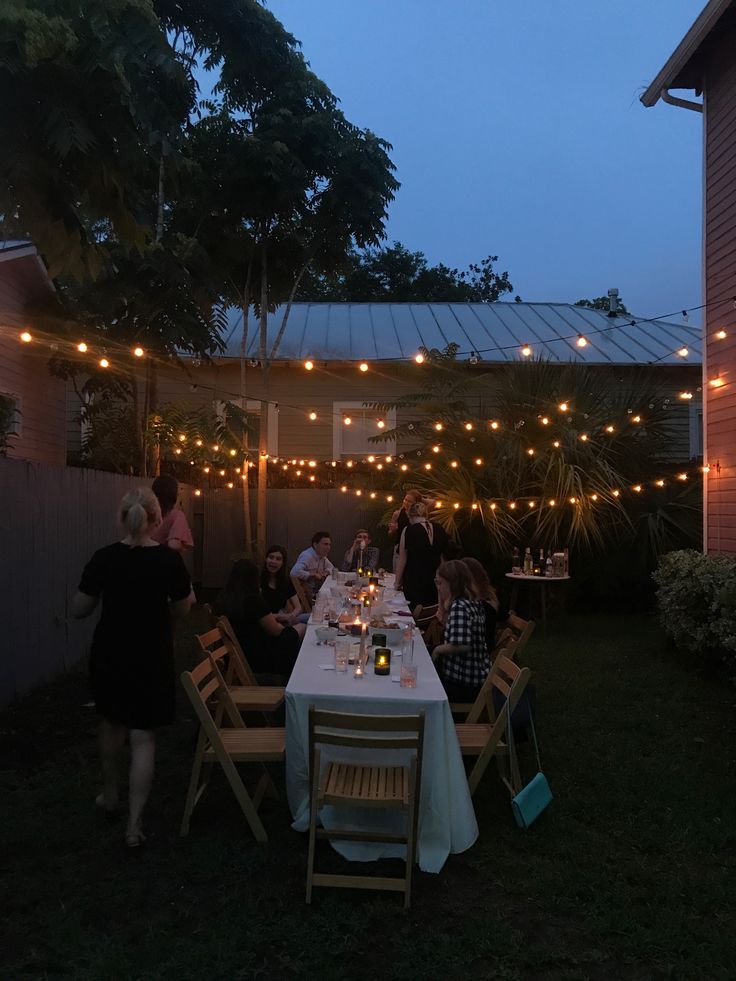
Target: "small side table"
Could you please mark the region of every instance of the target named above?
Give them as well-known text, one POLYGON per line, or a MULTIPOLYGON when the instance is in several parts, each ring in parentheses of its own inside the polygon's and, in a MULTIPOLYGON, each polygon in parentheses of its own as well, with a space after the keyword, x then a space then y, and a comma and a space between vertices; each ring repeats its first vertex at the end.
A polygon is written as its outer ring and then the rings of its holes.
POLYGON ((511 573, 506 573, 506 577, 513 581, 510 605, 510 609, 516 610, 516 603, 518 596, 519 583, 525 582, 539 585, 540 603, 543 629, 546 633, 546 588, 549 584, 569 581, 571 576, 534 576, 522 575, 511 573))

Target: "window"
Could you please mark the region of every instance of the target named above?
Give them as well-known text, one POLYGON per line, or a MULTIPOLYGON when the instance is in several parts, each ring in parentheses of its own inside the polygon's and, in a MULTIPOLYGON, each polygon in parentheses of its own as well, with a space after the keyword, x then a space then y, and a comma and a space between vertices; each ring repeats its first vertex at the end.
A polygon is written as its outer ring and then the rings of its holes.
POLYGON ((395 454, 395 441, 370 442, 370 438, 381 434, 379 422, 383 422, 386 430, 394 429, 396 422, 396 413, 394 409, 384 412, 365 407, 362 402, 334 402, 333 407, 333 453, 336 458, 352 456, 395 454))

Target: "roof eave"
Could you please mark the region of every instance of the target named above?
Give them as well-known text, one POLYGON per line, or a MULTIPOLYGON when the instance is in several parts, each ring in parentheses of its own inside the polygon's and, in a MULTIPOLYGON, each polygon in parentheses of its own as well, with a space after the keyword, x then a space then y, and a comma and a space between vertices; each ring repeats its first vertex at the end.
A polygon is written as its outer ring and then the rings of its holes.
POLYGON ((700 47, 714 28, 720 19, 732 4, 732 0, 710 0, 707 4, 663 67, 639 99, 645 107, 653 107, 660 98, 663 90, 673 87, 699 90, 699 84, 685 75, 687 67, 697 53, 700 47))

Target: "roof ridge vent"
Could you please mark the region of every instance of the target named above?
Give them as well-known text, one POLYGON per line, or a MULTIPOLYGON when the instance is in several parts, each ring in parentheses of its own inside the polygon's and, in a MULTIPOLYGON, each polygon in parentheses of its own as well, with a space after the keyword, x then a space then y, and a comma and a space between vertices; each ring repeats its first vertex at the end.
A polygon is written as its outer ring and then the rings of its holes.
POLYGON ((618 288, 608 288, 609 306, 608 317, 615 317, 618 315, 619 293, 618 288))

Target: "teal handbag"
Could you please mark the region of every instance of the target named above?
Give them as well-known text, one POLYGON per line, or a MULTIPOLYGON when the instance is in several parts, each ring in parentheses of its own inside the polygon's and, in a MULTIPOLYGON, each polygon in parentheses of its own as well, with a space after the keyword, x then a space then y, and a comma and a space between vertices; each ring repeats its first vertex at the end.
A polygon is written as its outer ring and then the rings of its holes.
POLYGON ((544 774, 540 771, 532 779, 511 801, 512 809, 517 825, 522 828, 527 829, 553 799, 550 787, 544 774))
MULTIPOLYGON (((527 829, 553 800, 553 796, 548 782, 541 769, 541 764, 533 717, 531 712, 529 718, 538 766, 538 772, 511 800, 512 811, 517 824, 520 828, 527 829)), ((515 744, 513 740, 513 731, 510 718, 508 736, 510 754, 515 752, 515 744)))

